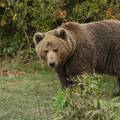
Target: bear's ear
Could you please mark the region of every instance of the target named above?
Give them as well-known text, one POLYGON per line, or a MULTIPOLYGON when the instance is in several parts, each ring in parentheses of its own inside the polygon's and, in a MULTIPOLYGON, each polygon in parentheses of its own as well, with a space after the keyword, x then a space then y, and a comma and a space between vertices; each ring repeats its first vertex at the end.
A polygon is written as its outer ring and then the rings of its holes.
POLYGON ((64 28, 58 28, 55 32, 57 36, 63 39, 64 40, 65 40, 67 36, 66 31, 64 28))
POLYGON ((38 32, 34 34, 33 39, 35 45, 36 45, 44 38, 44 34, 39 32, 38 32))

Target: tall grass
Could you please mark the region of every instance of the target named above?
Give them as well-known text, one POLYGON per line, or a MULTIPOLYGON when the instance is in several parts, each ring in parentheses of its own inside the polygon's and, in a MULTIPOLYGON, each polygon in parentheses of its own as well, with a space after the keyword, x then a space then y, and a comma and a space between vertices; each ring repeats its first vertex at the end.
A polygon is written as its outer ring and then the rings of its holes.
POLYGON ((53 115, 54 120, 119 120, 120 118, 120 99, 118 98, 113 98, 112 95, 116 86, 112 78, 111 80, 105 79, 109 77, 103 77, 99 75, 94 74, 93 76, 85 74, 77 78, 78 84, 81 84, 81 80, 84 86, 84 90, 82 90, 77 86, 71 91, 72 90, 68 89, 65 91, 58 91, 58 92, 54 99, 54 105, 53 103, 54 109, 54 117, 53 115), (108 90, 110 90, 109 86, 111 87, 111 91, 108 90))

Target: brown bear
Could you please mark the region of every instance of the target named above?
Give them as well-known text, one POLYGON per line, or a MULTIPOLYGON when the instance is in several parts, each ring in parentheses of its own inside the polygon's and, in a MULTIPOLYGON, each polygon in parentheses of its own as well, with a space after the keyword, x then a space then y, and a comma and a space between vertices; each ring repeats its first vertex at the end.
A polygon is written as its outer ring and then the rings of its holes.
MULTIPOLYGON (((80 75, 85 72, 88 73, 93 73, 94 71, 98 73, 103 73, 111 75, 115 75, 118 76, 118 84, 120 89, 120 22, 120 21, 116 20, 106 20, 102 21, 94 22, 89 23, 81 24, 74 22, 69 22, 64 24, 57 28, 52 30, 45 33, 35 33, 34 37, 33 37, 37 54, 38 54, 38 56, 50 66, 55 69, 58 74, 59 77, 63 88, 66 88, 72 85, 73 83, 74 82, 69 79, 72 77, 78 75, 80 75)), ((117 94, 118 95, 120 95, 120 90, 117 94)))

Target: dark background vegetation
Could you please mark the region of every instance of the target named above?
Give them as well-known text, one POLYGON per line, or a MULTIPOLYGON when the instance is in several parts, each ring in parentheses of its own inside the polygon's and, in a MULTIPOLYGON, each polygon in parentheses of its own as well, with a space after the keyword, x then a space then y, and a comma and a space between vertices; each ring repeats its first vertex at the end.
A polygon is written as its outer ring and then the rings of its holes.
POLYGON ((69 21, 76 21, 82 23, 101 20, 106 19, 120 19, 120 1, 118 0, 0 0, 0 57, 14 57, 17 55, 22 56, 26 58, 33 58, 34 54, 34 47, 32 39, 33 35, 36 31, 43 31, 41 32, 47 31, 61 25, 61 23, 69 21))

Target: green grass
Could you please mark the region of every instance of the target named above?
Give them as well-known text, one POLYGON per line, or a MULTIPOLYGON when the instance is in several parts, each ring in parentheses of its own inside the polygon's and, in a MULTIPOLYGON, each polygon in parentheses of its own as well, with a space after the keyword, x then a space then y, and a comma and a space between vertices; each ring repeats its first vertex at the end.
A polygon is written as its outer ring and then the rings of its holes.
POLYGON ((18 76, 14 78, 10 78, 6 76, 1 76, 0 79, 0 120, 51 120, 52 108, 52 101, 53 97, 58 89, 60 87, 58 82, 59 82, 55 73, 47 67, 46 66, 42 66, 38 63, 37 62, 28 65, 18 66, 14 64, 9 64, 5 66, 3 65, 1 69, 4 70, 14 70, 25 71, 27 75, 23 76, 18 76))
MULTIPOLYGON (((56 74, 53 70, 44 65, 42 65, 38 62, 33 62, 35 63, 30 63, 23 65, 19 65, 14 63, 10 64, 2 64, 0 70, 5 70, 12 71, 16 70, 19 71, 23 71, 27 74, 23 75, 20 75, 13 78, 6 76, 0 76, 0 120, 53 120, 52 115, 54 110, 53 109, 53 97, 55 97, 57 92, 60 88, 60 84, 56 74)), ((101 90, 100 92, 105 95, 107 99, 109 95, 117 90, 117 86, 115 80, 117 78, 105 76, 103 80, 99 84, 99 86, 101 90)))
POLYGON ((85 74, 81 76, 79 76, 74 80, 76 80, 80 83, 84 84, 84 88, 82 91, 79 86, 74 88, 74 92, 73 92, 69 89, 66 91, 58 91, 56 96, 54 98, 54 120, 120 120, 120 98, 113 98, 113 94, 117 89, 118 88, 116 82, 113 80, 115 79, 114 77, 106 76, 103 77, 103 76, 96 74, 91 75, 85 74))

